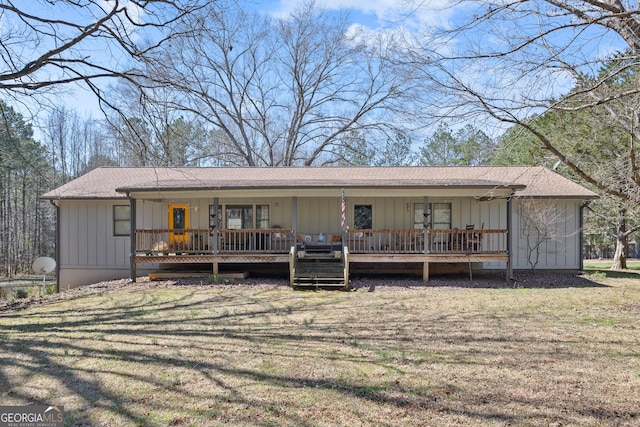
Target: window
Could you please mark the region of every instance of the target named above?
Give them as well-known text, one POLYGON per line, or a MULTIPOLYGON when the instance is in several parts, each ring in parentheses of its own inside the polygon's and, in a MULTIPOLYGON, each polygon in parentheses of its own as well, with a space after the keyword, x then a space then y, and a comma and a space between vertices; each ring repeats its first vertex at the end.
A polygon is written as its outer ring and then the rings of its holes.
POLYGON ((428 210, 426 216, 424 213, 424 203, 414 203, 414 229, 423 229, 425 223, 430 226, 430 204, 426 205, 428 210))
POLYGON ((354 205, 354 229, 373 229, 372 218, 372 205, 354 205))
POLYGON ((172 219, 173 219, 170 223, 170 228, 176 229, 183 230, 187 228, 187 219, 186 221, 188 207, 171 207, 172 211, 172 219))
POLYGON ((129 236, 131 231, 130 220, 130 206, 126 205, 117 205, 113 207, 113 236, 129 236))
POLYGON ((226 208, 226 225, 227 229, 249 229, 253 228, 253 206, 234 206, 228 205, 226 208))
MULTIPOLYGON (((431 229, 451 229, 451 203, 429 203, 427 207, 426 225, 431 229)), ((422 229, 425 222, 424 209, 424 203, 414 203, 414 229, 422 229)))
POLYGON ((451 203, 433 203, 431 209, 433 214, 431 218, 431 228, 436 229, 451 229, 451 203))
MULTIPOLYGON (((270 209, 269 205, 228 205, 225 207, 226 229, 251 229, 255 228, 262 229, 270 228, 270 209)), ((213 209, 211 206, 209 210, 213 209)))
POLYGON ((256 205, 256 228, 261 229, 265 229, 270 228, 269 209, 269 205, 256 205))

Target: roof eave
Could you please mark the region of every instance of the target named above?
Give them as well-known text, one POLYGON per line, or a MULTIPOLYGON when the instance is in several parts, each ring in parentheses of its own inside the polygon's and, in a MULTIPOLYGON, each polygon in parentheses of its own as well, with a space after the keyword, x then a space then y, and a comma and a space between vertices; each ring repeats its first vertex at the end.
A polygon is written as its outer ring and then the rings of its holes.
POLYGON ((516 194, 513 198, 520 199, 560 199, 581 200, 596 200, 601 197, 598 195, 520 195, 516 194))
POLYGON ((292 190, 298 189, 302 190, 335 188, 356 189, 396 189, 400 188, 409 189, 468 189, 472 190, 479 189, 500 189, 523 190, 527 186, 518 184, 507 184, 493 185, 481 184, 475 185, 469 184, 459 185, 455 184, 411 185, 405 185, 401 184, 395 185, 379 185, 365 184, 361 185, 345 184, 338 184, 334 185, 318 185, 260 186, 204 186, 200 187, 182 186, 137 187, 133 186, 117 188, 115 191, 122 194, 130 193, 153 192, 188 191, 217 191, 240 190, 277 190, 281 189, 292 190))
POLYGON ((121 200, 126 199, 126 195, 102 196, 66 196, 68 197, 57 195, 52 195, 50 196, 44 195, 39 197, 42 200, 58 201, 59 200, 121 200))

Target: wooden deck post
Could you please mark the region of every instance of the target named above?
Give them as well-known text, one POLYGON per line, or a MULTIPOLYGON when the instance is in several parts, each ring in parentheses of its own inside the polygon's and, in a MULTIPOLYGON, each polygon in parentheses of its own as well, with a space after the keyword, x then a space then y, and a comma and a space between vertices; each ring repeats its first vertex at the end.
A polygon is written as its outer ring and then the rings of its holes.
MULTIPOLYGON (((212 251, 215 256, 219 253, 219 231, 218 226, 220 223, 220 218, 218 218, 219 213, 219 201, 218 197, 214 197, 213 201, 213 205, 214 213, 212 214, 210 211, 210 221, 212 220, 211 215, 213 215, 213 237, 212 251)), ((217 267, 214 263, 214 274, 218 275, 217 274, 217 267)))
MULTIPOLYGON (((426 256, 430 251, 429 236, 429 229, 430 221, 429 217, 430 213, 429 208, 428 197, 424 195, 423 204, 423 252, 426 256)), ((424 281, 428 281, 428 265, 427 268, 427 279, 424 281)))
POLYGON ((293 288, 295 285, 295 274, 297 255, 297 197, 293 196, 292 199, 292 245, 289 249, 289 270, 290 286, 293 288))
POLYGON ((219 263, 216 261, 213 262, 212 274, 217 277, 219 274, 219 263))
POLYGON ((424 282, 428 282, 429 280, 429 262, 427 261, 426 260, 423 264, 423 280, 424 282))

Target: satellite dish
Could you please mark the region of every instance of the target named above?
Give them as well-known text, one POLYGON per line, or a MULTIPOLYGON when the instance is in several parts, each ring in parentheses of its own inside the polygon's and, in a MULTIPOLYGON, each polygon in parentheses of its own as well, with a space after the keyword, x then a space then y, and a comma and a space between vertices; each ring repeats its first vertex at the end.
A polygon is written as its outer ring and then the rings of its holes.
POLYGON ((40 274, 46 274, 52 272, 56 268, 56 264, 55 260, 49 257, 39 257, 33 262, 32 267, 35 273, 40 274))

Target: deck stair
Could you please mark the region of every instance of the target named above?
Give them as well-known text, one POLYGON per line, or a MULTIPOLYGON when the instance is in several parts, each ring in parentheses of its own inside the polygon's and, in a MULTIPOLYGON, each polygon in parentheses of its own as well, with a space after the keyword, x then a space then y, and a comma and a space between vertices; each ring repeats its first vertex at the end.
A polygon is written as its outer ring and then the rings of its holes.
POLYGON ((336 257, 334 253, 306 253, 303 257, 293 256, 291 282, 292 287, 297 289, 308 288, 348 288, 348 271, 345 267, 345 257, 342 253, 340 257, 336 257))

